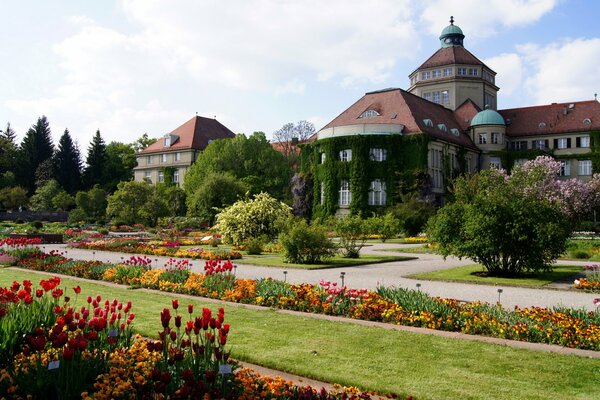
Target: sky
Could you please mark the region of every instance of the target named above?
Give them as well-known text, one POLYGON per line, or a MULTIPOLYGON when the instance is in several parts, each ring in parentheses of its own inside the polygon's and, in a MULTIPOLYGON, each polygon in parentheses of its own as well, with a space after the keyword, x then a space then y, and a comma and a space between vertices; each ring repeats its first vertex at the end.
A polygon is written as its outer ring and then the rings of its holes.
POLYGON ((84 152, 98 128, 105 141, 131 143, 145 133, 157 139, 196 115, 215 118, 236 133, 266 132, 267 137, 286 123, 308 120, 319 130, 367 92, 390 87, 409 88, 408 75, 439 48, 439 35, 452 15, 465 34, 464 46, 497 73, 498 108, 505 108, 594 99, 594 93, 600 93, 600 30, 598 26, 600 3, 596 0, 311 0, 119 0, 88 1, 72 0, 0 0, 0 37, 0 130, 9 122, 20 140, 40 116, 47 115, 55 144, 66 128, 84 152))

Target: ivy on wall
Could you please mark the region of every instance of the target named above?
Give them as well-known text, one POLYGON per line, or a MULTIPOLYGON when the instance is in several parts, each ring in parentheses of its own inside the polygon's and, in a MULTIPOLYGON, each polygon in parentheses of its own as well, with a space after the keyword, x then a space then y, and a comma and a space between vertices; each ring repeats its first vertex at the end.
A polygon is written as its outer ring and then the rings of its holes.
POLYGON ((349 180, 352 196, 349 208, 351 213, 367 215, 380 209, 376 206, 368 206, 368 200, 371 181, 378 179, 385 181, 386 185, 388 205, 398 202, 401 187, 409 185, 411 180, 420 175, 416 172, 427 170, 427 149, 429 137, 424 134, 406 136, 394 135, 362 135, 323 139, 302 146, 301 165, 302 172, 313 175, 313 215, 318 218, 334 214, 338 209, 340 181, 344 179, 349 180), (385 161, 375 161, 370 159, 371 148, 382 148, 387 152, 385 161), (340 161, 339 152, 347 149, 352 150, 352 159, 348 162, 340 161), (324 188, 324 199, 321 205, 321 182, 324 188), (325 162, 321 163, 321 153, 325 153, 325 162))

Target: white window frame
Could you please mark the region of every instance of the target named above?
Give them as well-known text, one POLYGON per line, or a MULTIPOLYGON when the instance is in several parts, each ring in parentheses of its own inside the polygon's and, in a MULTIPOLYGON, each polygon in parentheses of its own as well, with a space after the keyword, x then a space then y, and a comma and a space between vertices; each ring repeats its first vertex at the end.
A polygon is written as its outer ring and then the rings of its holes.
POLYGON ((442 171, 443 167, 442 156, 442 151, 437 149, 431 149, 430 154, 430 169, 431 173, 430 174, 432 181, 432 187, 439 189, 443 188, 443 175, 442 171))
POLYGON ((537 150, 542 150, 546 148, 546 144, 545 139, 539 139, 537 140, 533 140, 532 143, 532 149, 537 150))
POLYGON ((160 159, 161 163, 166 163, 167 161, 167 154, 161 154, 160 159))
POLYGON ((386 206, 386 181, 379 179, 371 181, 369 193, 368 198, 368 205, 375 206, 386 206))
POLYGON ((174 161, 180 161, 181 159, 181 154, 180 152, 176 152, 173 157, 174 159, 174 161))
POLYGON ((449 96, 449 90, 442 90, 441 93, 441 104, 448 104, 450 103, 449 96))
POLYGON ((581 136, 580 139, 580 148, 589 148, 590 146, 590 136, 581 136))
POLYGON ((453 69, 450 67, 448 68, 444 68, 443 71, 443 76, 452 76, 453 69))
POLYGON ((442 71, 439 69, 437 69, 432 71, 432 78, 438 78, 442 76, 442 71))
POLYGON ((431 78, 431 72, 429 71, 423 71, 421 74, 421 78, 422 80, 426 80, 431 78))
POLYGON ((479 133, 478 136, 478 143, 481 144, 487 144, 487 133, 479 133))
POLYGON ((323 205, 325 202, 325 187, 324 182, 320 182, 320 203, 318 204, 323 205))
POLYGON ((431 101, 432 95, 432 93, 430 92, 425 92, 427 93, 423 93, 423 98, 426 100, 431 101))
POLYGON ((561 138, 557 139, 557 149, 567 149, 568 142, 567 138, 561 138))
POLYGON ((147 158, 147 164, 153 164, 153 155, 148 155, 147 158))
POLYGON ((163 171, 159 171, 158 174, 158 181, 159 183, 163 183, 164 181, 164 173, 163 171))
POLYGON ((498 170, 502 168, 501 160, 500 157, 490 157, 489 166, 490 169, 498 169, 498 170))
POLYGON ((179 169, 175 169, 173 173, 173 182, 175 183, 179 183, 180 181, 180 174, 179 169))
POLYGON ((496 132, 492 132, 491 135, 491 140, 492 144, 501 144, 500 135, 500 133, 496 132))
POLYGON ((474 77, 478 76, 478 69, 476 68, 469 68, 468 71, 468 75, 471 76, 476 76, 474 77))
POLYGON ((461 67, 457 67, 457 75, 464 76, 468 75, 467 74, 467 68, 461 67))
POLYGON ((387 150, 382 148, 371 148, 370 151, 370 160, 380 162, 388 160, 387 159, 387 150))
POLYGON ((432 101, 437 104, 440 104, 441 100, 441 95, 440 91, 436 91, 432 92, 432 101))
POLYGON ((592 161, 590 160, 579 160, 578 167, 578 175, 581 176, 588 176, 592 175, 592 161))
POLYGON ((352 196, 350 188, 350 184, 348 180, 342 180, 340 184, 339 197, 339 206, 348 206, 350 205, 352 196))
POLYGON ((320 153, 320 163, 323 164, 325 163, 326 159, 326 154, 327 153, 324 152, 320 153))
POLYGON ((339 154, 340 161, 346 162, 350 162, 352 159, 352 150, 350 149, 343 149, 345 150, 341 150, 339 154))
POLYGON ((152 172, 150 171, 145 171, 144 174, 144 179, 148 179, 148 180, 152 181, 152 172))
POLYGON ((571 160, 562 160, 561 162, 560 160, 561 166, 559 173, 559 176, 570 176, 571 174, 571 168, 570 170, 571 164, 571 160))

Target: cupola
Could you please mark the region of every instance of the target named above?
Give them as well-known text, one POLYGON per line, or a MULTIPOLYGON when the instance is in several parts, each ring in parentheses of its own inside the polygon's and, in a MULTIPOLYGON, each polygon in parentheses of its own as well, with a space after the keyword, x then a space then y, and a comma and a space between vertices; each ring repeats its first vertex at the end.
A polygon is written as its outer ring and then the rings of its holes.
POLYGON ((452 15, 450 18, 450 25, 444 28, 439 38, 440 40, 441 47, 444 48, 455 46, 463 46, 463 40, 465 36, 462 31, 460 27, 454 25, 454 20, 452 15))

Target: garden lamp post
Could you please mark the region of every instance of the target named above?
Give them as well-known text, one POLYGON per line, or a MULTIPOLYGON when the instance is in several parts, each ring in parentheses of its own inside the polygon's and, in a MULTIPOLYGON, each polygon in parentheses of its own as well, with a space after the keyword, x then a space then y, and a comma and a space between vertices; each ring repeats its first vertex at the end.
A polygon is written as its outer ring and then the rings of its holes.
POLYGON ((340 274, 341 284, 342 288, 344 286, 345 272, 341 272, 340 274))

